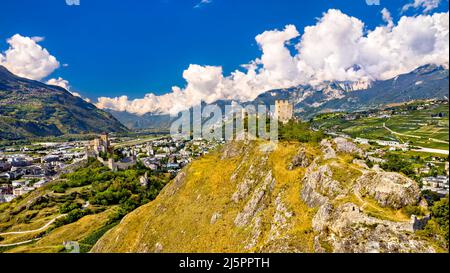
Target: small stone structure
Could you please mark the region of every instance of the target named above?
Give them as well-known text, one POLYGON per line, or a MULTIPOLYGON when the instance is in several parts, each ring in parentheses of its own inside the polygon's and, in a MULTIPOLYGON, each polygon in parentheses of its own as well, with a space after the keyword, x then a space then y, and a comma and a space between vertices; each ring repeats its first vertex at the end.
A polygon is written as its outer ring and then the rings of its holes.
POLYGON ((421 218, 419 218, 415 215, 412 215, 411 218, 411 223, 413 231, 422 230, 424 229, 431 217, 430 215, 427 215, 421 218))
POLYGON ((275 105, 275 117, 278 118, 279 121, 285 124, 286 123, 293 119, 293 105, 288 102, 290 101, 286 100, 276 100, 275 105))
POLYGON ((113 147, 112 147, 107 133, 103 133, 97 138, 90 142, 86 148, 86 158, 95 158, 101 163, 108 168, 113 171, 124 170, 128 169, 136 165, 137 163, 136 155, 134 150, 132 156, 124 158, 119 161, 116 161, 112 158, 108 158, 107 160, 103 159, 101 154, 113 154, 113 147))

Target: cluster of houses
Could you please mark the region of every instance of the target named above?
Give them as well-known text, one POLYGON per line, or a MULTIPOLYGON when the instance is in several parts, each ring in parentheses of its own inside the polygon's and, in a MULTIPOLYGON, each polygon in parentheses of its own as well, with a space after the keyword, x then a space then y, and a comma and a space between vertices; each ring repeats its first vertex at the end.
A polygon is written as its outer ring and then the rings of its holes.
MULTIPOLYGON (((381 110, 377 109, 374 109, 350 113, 346 113, 343 115, 343 119, 349 121, 355 120, 366 117, 373 118, 383 118, 388 119, 392 116, 401 114, 402 115, 408 114, 407 110, 408 111, 429 109, 437 105, 448 105, 448 100, 433 99, 426 101, 421 104, 414 104, 406 105, 399 107, 397 107, 401 105, 394 105, 381 110)), ((441 113, 431 114, 431 117, 437 119, 445 117, 447 113, 439 112, 441 113)))
POLYGON ((422 179, 423 186, 422 189, 431 191, 437 194, 442 197, 443 197, 449 194, 449 177, 447 176, 439 176, 435 177, 426 177, 422 179))
MULTIPOLYGON (((0 203, 9 202, 15 198, 34 190, 57 178, 63 173, 89 158, 95 158, 113 171, 124 170, 133 167, 140 161, 151 170, 175 174, 182 168, 191 162, 193 158, 206 154, 220 144, 225 142, 222 140, 213 142, 201 139, 191 140, 175 140, 169 137, 156 139, 140 144, 133 144, 120 148, 114 149, 109 137, 106 133, 91 141, 79 141, 60 143, 43 143, 35 144, 29 147, 0 149, 0 203)), ((142 177, 141 183, 145 184, 146 178, 142 177)))
POLYGON ((28 147, 24 147, 19 149, 9 148, 0 152, 0 203, 8 202, 17 197, 41 187, 58 176, 66 167, 82 159, 85 155, 81 148, 85 145, 80 142, 75 142, 71 143, 43 143, 35 144, 32 148, 28 147), (76 151, 78 149, 82 151, 76 151))
POLYGON ((207 141, 202 139, 198 139, 190 141, 182 140, 175 140, 171 138, 164 138, 157 140, 151 141, 145 144, 137 145, 133 147, 135 151, 139 151, 139 155, 140 159, 146 167, 155 171, 159 171, 171 173, 176 173, 181 169, 192 161, 192 159, 206 154, 212 149, 225 142, 223 140, 217 141, 207 141))
POLYGON ((95 139, 86 146, 86 157, 96 158, 100 162, 109 168, 114 171, 121 170, 125 170, 136 165, 138 161, 142 162, 146 167, 152 170, 171 173, 176 173, 182 168, 191 162, 192 159, 207 153, 218 145, 224 143, 224 141, 209 141, 201 139, 191 140, 177 140, 167 137, 151 140, 145 143, 135 144, 120 148, 114 149, 107 134, 102 134, 99 138, 95 139))

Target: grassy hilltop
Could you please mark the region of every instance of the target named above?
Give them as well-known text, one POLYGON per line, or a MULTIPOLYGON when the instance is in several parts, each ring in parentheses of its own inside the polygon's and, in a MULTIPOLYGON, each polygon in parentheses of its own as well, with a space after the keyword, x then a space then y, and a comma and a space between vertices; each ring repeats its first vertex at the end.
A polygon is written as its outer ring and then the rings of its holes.
POLYGON ((167 185, 155 200, 129 214, 115 227, 106 233, 93 248, 94 252, 368 252, 373 248, 381 252, 427 252, 442 251, 447 247, 440 241, 436 241, 427 236, 426 232, 415 232, 410 229, 410 217, 413 212, 422 215, 428 213, 428 209, 419 206, 420 196, 416 183, 400 174, 373 171, 354 159, 358 157, 352 152, 343 152, 334 144, 302 143, 295 141, 284 141, 274 146, 268 142, 258 140, 250 142, 234 142, 194 162, 167 185), (382 198, 374 189, 378 187, 397 187, 402 184, 406 191, 392 192, 382 198), (385 185, 385 176, 391 177, 386 181, 393 181, 385 185), (394 239, 396 243, 388 243, 394 239))

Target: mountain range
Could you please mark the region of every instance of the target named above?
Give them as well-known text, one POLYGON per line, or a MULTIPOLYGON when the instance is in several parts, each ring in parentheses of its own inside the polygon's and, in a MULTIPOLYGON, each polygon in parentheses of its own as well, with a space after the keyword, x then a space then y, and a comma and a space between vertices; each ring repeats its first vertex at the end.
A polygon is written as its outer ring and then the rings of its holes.
MULTIPOLYGON (((418 68, 408 73, 399 75, 391 79, 368 82, 360 81, 355 82, 345 81, 332 81, 324 82, 318 85, 301 85, 291 88, 271 90, 263 93, 252 101, 241 103, 243 106, 263 104, 268 106, 274 105, 276 100, 288 100, 294 104, 294 110, 297 116, 305 121, 320 113, 338 111, 356 111, 377 108, 386 104, 407 102, 412 100, 433 99, 444 99, 449 97, 449 69, 441 66, 429 64, 418 68)), ((142 116, 131 113, 107 110, 130 129, 158 128, 168 130, 170 123, 170 116, 155 113, 148 113, 142 116)), ((231 101, 222 100, 212 103, 222 107, 231 104, 231 101)))
MULTIPOLYGON (((144 115, 137 115, 133 113, 99 109, 94 105, 60 87, 45 84, 41 82, 18 77, 10 72, 4 67, 0 65, 0 139, 12 140, 33 137, 58 136, 66 134, 96 133, 105 132, 123 132, 129 129, 149 129, 161 131, 169 130, 172 119, 169 115, 157 113, 148 113, 144 115)), ((271 90, 263 93, 254 100, 242 103, 243 106, 254 104, 273 105, 276 100, 288 100, 293 103, 296 115, 305 121, 320 113, 338 111, 357 111, 380 107, 387 104, 405 102, 422 99, 448 98, 449 90, 449 73, 448 68, 429 64, 418 68, 410 72, 391 79, 368 82, 330 81, 317 85, 300 85, 292 88, 271 90)), ((233 101, 221 100, 214 103, 222 108, 233 101)))
POLYGON ((60 136, 66 134, 96 133, 107 132, 123 132, 129 130, 109 113, 99 109, 92 104, 87 102, 81 98, 73 95, 68 91, 61 87, 49 85, 40 82, 19 77, 13 74, 4 67, 0 65, 0 139, 15 140, 33 137, 60 136))

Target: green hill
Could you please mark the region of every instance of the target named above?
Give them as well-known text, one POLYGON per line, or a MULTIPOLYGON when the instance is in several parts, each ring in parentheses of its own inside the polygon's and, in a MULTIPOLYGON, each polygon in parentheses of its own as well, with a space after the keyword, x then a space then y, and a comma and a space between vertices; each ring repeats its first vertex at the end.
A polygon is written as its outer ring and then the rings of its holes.
POLYGON ((18 77, 9 72, 6 68, 0 65, 0 139, 8 139, 13 140, 34 137, 57 136, 69 134, 113 132, 123 132, 128 129, 118 121, 110 114, 102 110, 96 108, 93 104, 89 103, 78 97, 74 96, 66 90, 60 87, 47 85, 40 82, 18 77))
POLYGON ((0 252, 64 252, 63 241, 78 241, 82 252, 87 252, 104 233, 113 226, 125 215, 139 206, 145 204, 154 199, 169 179, 168 175, 155 173, 141 165, 136 166, 129 170, 113 172, 97 161, 92 160, 81 163, 81 167, 68 174, 61 175, 61 179, 53 181, 27 194, 20 196, 8 203, 0 203, 0 252), (146 172, 150 181, 147 186, 141 185, 139 181, 146 172))

